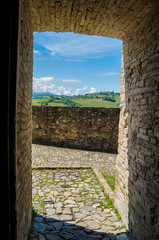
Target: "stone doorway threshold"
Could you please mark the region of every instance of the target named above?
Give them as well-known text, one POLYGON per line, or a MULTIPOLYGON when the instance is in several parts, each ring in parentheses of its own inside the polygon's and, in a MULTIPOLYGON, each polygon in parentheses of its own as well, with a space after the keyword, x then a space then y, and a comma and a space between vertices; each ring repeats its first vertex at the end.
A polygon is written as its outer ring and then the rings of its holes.
POLYGON ((91 168, 90 166, 85 167, 67 168, 41 166, 38 168, 33 168, 33 176, 32 180, 33 184, 32 188, 33 206, 33 214, 32 225, 29 240, 62 240, 66 239, 75 240, 93 240, 97 239, 108 240, 128 240, 128 236, 124 225, 113 205, 113 201, 109 197, 113 198, 114 194, 99 170, 95 167, 91 168))

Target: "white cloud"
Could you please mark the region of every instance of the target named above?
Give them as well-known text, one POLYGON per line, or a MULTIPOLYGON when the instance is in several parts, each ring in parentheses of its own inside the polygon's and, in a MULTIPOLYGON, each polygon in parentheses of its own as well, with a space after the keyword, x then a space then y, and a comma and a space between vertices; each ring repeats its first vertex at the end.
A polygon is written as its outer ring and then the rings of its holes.
POLYGON ((92 86, 89 92, 90 93, 95 93, 96 91, 97 90, 93 87, 92 86))
POLYGON ((58 88, 60 91, 64 91, 66 89, 62 86, 58 87, 58 88))
POLYGON ((66 58, 65 61, 70 62, 85 62, 86 60, 85 59, 81 59, 79 58, 80 59, 76 58, 71 58, 73 59, 69 58, 66 58))
POLYGON ((55 86, 55 84, 50 84, 52 85, 46 86, 46 89, 49 89, 47 90, 51 89, 52 90, 55 86))
POLYGON ((40 78, 33 78, 33 80, 36 80, 40 82, 40 81, 43 82, 49 82, 54 80, 54 78, 52 77, 42 77, 40 78))
POLYGON ((74 95, 78 95, 83 91, 87 90, 89 88, 85 85, 83 88, 79 88, 75 91, 74 95))
POLYGON ((74 95, 78 95, 81 91, 81 89, 77 89, 74 93, 74 95))
POLYGON ((82 89, 82 91, 87 90, 89 88, 85 85, 82 89))
POLYGON ((33 50, 33 53, 36 54, 40 54, 42 53, 38 50, 33 50))
POLYGON ((53 93, 54 91, 55 84, 51 83, 55 80, 54 79, 53 77, 43 77, 39 78, 33 78, 33 91, 36 92, 45 92, 49 91, 49 92, 53 93))
POLYGON ((76 83, 77 82, 82 82, 80 80, 72 79, 63 79, 62 82, 72 82, 76 83))
POLYGON ((107 72, 105 73, 104 73, 96 75, 97 76, 102 76, 100 77, 109 76, 115 76, 120 74, 116 72, 107 72))
POLYGON ((66 89, 65 87, 61 86, 59 87, 58 88, 59 92, 58 90, 57 94, 62 95, 70 95, 71 93, 71 89, 66 89))
POLYGON ((56 86, 53 84, 49 86, 45 86, 43 87, 43 91, 41 92, 49 92, 54 93, 54 89, 52 89, 56 86))
POLYGON ((71 89, 66 90, 64 91, 64 95, 70 95, 71 93, 71 89))
POLYGON ((66 89, 66 88, 62 86, 58 87, 55 87, 55 84, 52 82, 54 82, 54 78, 52 77, 42 77, 40 78, 33 78, 33 92, 49 92, 54 94, 63 95, 70 95, 71 93, 71 89, 66 89))

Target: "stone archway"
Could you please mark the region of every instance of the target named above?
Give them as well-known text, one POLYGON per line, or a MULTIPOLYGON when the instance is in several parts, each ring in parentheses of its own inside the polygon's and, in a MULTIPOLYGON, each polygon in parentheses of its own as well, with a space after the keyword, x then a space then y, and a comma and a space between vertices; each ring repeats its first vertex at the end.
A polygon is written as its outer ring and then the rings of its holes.
POLYGON ((129 229, 132 239, 149 239, 150 235, 153 240, 158 239, 158 233, 159 216, 158 211, 158 190, 159 186, 158 163, 159 126, 158 115, 158 67, 157 63, 158 57, 158 29, 159 17, 156 11, 158 7, 154 2, 149 0, 131 1, 126 3, 122 0, 117 2, 112 0, 108 1, 96 1, 74 0, 66 1, 59 0, 55 1, 29 0, 25 1, 19 0, 18 31, 17 63, 16 86, 15 139, 15 170, 16 218, 17 239, 25 239, 31 219, 31 119, 31 111, 33 52, 32 46, 33 40, 33 31, 49 31, 83 33, 90 35, 94 35, 118 38, 123 40, 123 51, 121 75, 121 107, 119 131, 119 154, 117 163, 116 180, 116 193, 115 203, 122 217, 129 229))

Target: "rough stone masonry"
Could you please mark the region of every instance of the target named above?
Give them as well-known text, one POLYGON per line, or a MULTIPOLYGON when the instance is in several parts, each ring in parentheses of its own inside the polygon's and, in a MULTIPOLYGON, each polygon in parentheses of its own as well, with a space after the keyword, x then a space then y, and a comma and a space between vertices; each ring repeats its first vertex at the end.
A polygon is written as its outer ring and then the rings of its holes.
POLYGON ((38 143, 51 145, 58 146, 74 148, 92 150, 102 151, 109 152, 117 152, 118 144, 118 133, 119 115, 120 109, 112 108, 95 108, 65 107, 52 107, 32 106, 32 121, 33 133, 32 137, 34 143, 38 143))
MULTIPOLYGON (((10 63, 16 73, 12 82, 15 87, 8 85, 9 93, 15 96, 15 101, 6 107, 10 117, 15 109, 15 116, 12 129, 14 133, 14 139, 10 139, 10 144, 14 150, 14 155, 12 160, 9 158, 11 165, 14 160, 15 169, 8 169, 15 172, 15 180, 12 184, 12 189, 15 193, 15 205, 14 207, 16 218, 13 225, 15 239, 22 240, 27 239, 27 235, 31 220, 32 207, 31 180, 31 158, 32 128, 31 108, 33 57, 33 31, 41 32, 46 31, 69 32, 118 38, 123 40, 121 79, 121 105, 119 129, 119 141, 116 177, 115 204, 118 208, 124 222, 127 226, 130 232, 131 239, 136 240, 147 240, 151 239, 155 240, 159 239, 159 138, 159 44, 159 16, 158 12, 159 6, 159 2, 154 0, 132 0, 128 1, 100 0, 96 1, 90 0, 44 0, 19 0, 15 6, 18 13, 18 23, 13 21, 12 24, 18 29, 15 33, 18 42, 13 47, 16 58, 16 64, 10 63)), ((10 21, 12 21, 12 13, 9 13, 10 21)))

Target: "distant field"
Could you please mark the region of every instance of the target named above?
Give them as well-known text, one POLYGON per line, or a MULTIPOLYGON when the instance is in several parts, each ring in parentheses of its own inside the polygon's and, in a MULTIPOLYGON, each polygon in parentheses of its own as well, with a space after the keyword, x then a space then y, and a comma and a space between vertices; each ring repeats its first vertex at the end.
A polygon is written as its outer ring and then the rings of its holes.
POLYGON ((36 100, 32 100, 32 105, 39 106, 41 106, 41 101, 44 101, 42 100, 38 100, 40 99, 36 100))
MULTIPOLYGON (((107 101, 100 99, 78 99, 74 100, 74 101, 80 104, 82 108, 83 107, 98 107, 113 108, 117 108, 117 107, 114 102, 107 101)), ((47 105, 49 106, 70 106, 59 102, 52 102, 47 105)), ((41 106, 41 102, 44 100, 40 99, 41 100, 37 99, 39 100, 32 100, 32 105, 37 106, 41 106)))
MULTIPOLYGON (((41 101, 42 103, 43 99, 40 99, 36 100, 32 100, 32 105, 37 106, 41 106, 41 101)), ((47 105, 49 106, 68 106, 64 104, 59 102, 52 102, 47 105)))
POLYGON ((49 93, 33 93, 32 105, 39 106, 70 106, 89 107, 97 107, 114 108, 118 108, 120 104, 120 93, 108 92, 99 92, 101 93, 97 93, 74 96, 65 96, 53 95, 49 93))
POLYGON ((106 101, 101 99, 97 99, 93 98, 95 99, 81 99, 73 100, 76 102, 82 105, 82 107, 100 107, 111 108, 115 108, 117 107, 114 102, 106 101))

